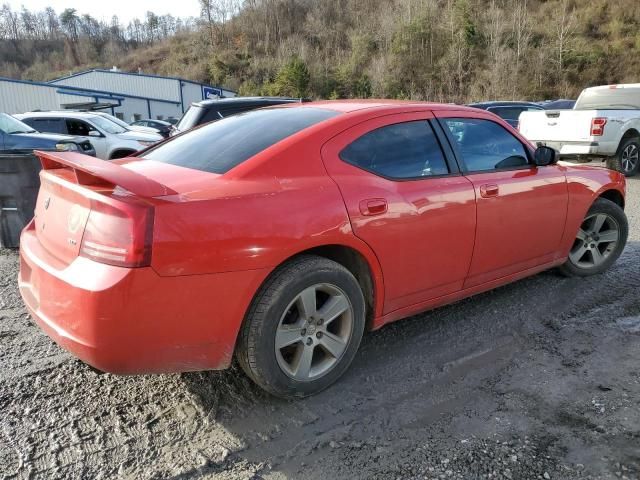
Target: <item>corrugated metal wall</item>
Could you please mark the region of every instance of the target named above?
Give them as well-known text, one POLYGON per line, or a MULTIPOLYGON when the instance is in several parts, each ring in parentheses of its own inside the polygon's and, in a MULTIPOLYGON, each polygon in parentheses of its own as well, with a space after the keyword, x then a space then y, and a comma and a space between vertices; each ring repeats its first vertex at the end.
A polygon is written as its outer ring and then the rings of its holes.
POLYGON ((184 107, 185 112, 193 102, 197 102, 203 100, 202 87, 201 85, 194 84, 185 82, 182 87, 183 91, 184 107))
MULTIPOLYGON (((22 113, 33 110, 59 110, 65 105, 95 102, 96 94, 99 102, 117 104, 117 100, 111 99, 102 92, 111 92, 114 97, 122 98, 121 105, 104 111, 122 114, 124 121, 131 122, 139 118, 180 118, 193 102, 201 101, 203 97, 202 85, 176 79, 100 71, 91 71, 79 75, 54 81, 48 84, 33 83, 0 79, 0 111, 8 113, 22 113), (75 91, 73 87, 96 90, 96 92, 75 91), (74 95, 57 93, 61 89, 69 92, 74 90, 74 95), (142 98, 126 97, 129 95, 142 98)), ((236 96, 232 91, 223 90, 225 96, 236 96)))
POLYGON ((53 110, 60 109, 62 103, 93 102, 93 97, 89 96, 61 95, 57 93, 57 89, 40 85, 14 82, 0 79, 0 111, 11 114, 22 113, 33 110, 53 110))
POLYGON ((155 98, 180 102, 179 81, 160 77, 154 77, 140 76, 133 74, 114 73, 98 71, 90 71, 83 74, 57 80, 50 82, 59 85, 63 85, 79 87, 131 95, 149 98, 155 98))

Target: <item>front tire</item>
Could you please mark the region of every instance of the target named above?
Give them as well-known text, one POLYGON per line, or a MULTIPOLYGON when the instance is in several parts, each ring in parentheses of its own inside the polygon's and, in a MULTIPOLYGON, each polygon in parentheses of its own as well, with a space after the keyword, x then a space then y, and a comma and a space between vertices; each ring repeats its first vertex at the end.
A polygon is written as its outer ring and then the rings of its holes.
POLYGON ((609 200, 599 197, 590 208, 578 231, 567 260, 559 269, 565 276, 588 276, 601 273, 608 269, 617 259, 623 251, 626 244, 628 233, 628 225, 627 218, 621 207, 609 200))
POLYGON ((365 302, 361 288, 352 273, 341 265, 323 257, 303 255, 287 263, 275 271, 259 291, 254 299, 241 329, 237 353, 239 363, 248 376, 258 385, 274 395, 284 398, 303 397, 317 393, 335 382, 347 369, 355 356, 364 332, 365 322, 365 302))
POLYGON ((640 139, 634 137, 626 140, 621 143, 615 156, 608 158, 606 164, 608 168, 618 171, 629 177, 636 175, 640 167, 640 139))

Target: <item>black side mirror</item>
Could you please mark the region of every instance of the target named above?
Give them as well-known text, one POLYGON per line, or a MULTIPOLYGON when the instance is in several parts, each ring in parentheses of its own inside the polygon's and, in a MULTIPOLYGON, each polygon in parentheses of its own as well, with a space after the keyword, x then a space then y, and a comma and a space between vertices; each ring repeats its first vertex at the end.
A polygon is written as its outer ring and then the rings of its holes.
POLYGON ((557 154, 556 150, 550 147, 544 146, 539 146, 534 153, 534 164, 537 166, 546 166, 554 164, 557 162, 557 154))

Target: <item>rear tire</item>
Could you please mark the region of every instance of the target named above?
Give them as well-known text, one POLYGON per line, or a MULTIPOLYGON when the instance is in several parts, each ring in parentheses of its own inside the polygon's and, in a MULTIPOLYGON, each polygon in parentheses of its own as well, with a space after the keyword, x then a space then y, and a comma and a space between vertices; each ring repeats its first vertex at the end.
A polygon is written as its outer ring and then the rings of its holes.
POLYGON ((587 213, 578 231, 567 260, 558 270, 566 276, 588 276, 601 273, 608 269, 617 259, 623 251, 626 244, 628 233, 628 225, 627 218, 622 208, 613 202, 603 198, 598 198, 593 204, 587 213))
POLYGON ((607 159, 606 164, 607 168, 618 171, 629 177, 636 175, 640 167, 640 139, 633 137, 622 141, 615 156, 607 159))
POLYGON ((341 265, 323 257, 304 255, 291 260, 275 271, 258 292, 252 303, 241 330, 237 348, 237 358, 244 371, 256 384, 272 394, 284 398, 303 397, 317 393, 335 382, 347 369, 355 356, 364 332, 365 322, 365 302, 361 288, 352 273, 341 265))

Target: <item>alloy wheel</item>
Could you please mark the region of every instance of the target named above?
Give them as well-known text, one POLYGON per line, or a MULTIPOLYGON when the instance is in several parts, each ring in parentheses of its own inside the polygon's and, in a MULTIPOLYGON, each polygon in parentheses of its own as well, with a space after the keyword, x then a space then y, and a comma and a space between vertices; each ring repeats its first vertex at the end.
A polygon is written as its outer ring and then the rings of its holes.
POLYGON ((624 173, 633 172, 640 160, 640 151, 637 144, 631 143, 626 146, 622 152, 621 157, 621 165, 624 173))
POLYGON ((592 268, 597 267, 602 264, 615 249, 620 235, 618 222, 611 216, 604 213, 597 213, 586 217, 577 233, 576 239, 570 253, 569 257, 572 263, 577 266, 583 268, 592 268))
POLYGON ((275 334, 275 351, 278 364, 285 374, 301 382, 314 380, 326 374, 335 367, 347 348, 353 332, 354 309, 348 297, 341 289, 334 285, 324 283, 312 285, 300 292, 289 305, 280 320, 275 334))

